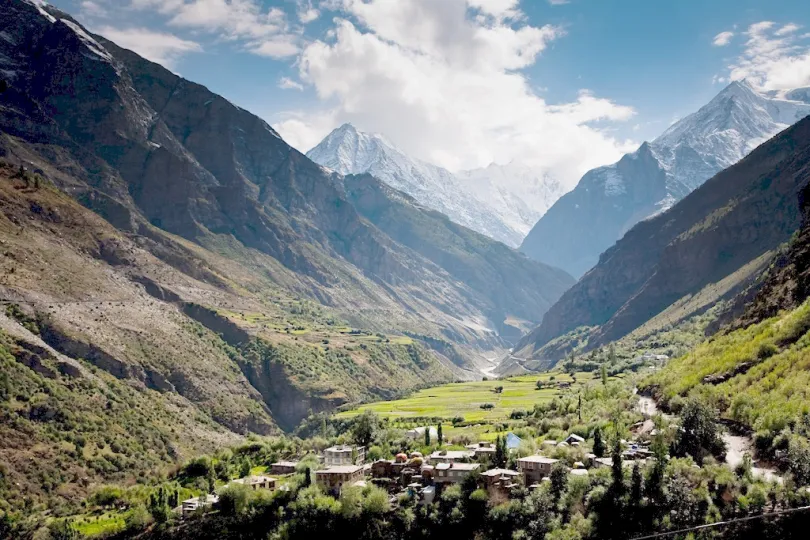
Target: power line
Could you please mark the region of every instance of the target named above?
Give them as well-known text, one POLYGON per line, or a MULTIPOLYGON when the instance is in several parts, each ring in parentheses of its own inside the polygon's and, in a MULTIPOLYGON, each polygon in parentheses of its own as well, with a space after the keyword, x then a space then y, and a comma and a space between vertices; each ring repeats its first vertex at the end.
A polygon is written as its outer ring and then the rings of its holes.
POLYGON ((810 505, 801 507, 774 512, 761 514, 730 520, 688 528, 633 538, 632 540, 646 540, 666 537, 691 532, 709 529, 717 527, 723 527, 735 523, 744 522, 794 513, 810 510, 810 505))

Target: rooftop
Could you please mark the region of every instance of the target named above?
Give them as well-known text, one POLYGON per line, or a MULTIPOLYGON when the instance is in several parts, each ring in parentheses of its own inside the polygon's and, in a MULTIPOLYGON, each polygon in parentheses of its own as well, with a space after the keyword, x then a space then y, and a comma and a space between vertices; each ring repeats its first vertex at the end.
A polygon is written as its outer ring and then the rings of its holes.
POLYGON ((482 473, 482 475, 490 477, 497 476, 519 476, 520 472, 508 469, 492 469, 482 473))
POLYGON ((336 445, 326 449, 325 452, 342 453, 347 452, 351 452, 356 449, 358 452, 364 450, 364 447, 356 447, 349 445, 336 445))
POLYGON ((262 475, 256 476, 250 476, 238 479, 232 481, 232 483, 251 485, 263 483, 268 482, 275 482, 274 478, 262 475))
POLYGON ((471 471, 476 470, 482 466, 478 463, 455 463, 450 465, 453 470, 471 471))
POLYGON ((527 462, 547 464, 552 464, 558 462, 559 460, 539 455, 535 455, 521 458, 517 461, 522 462, 527 462))
POLYGON ((354 465, 344 465, 340 466, 334 466, 324 470, 319 470, 315 472, 316 475, 329 474, 352 474, 357 472, 362 471, 362 467, 354 465))
POLYGON ((430 459, 463 459, 471 457, 474 454, 470 451, 452 450, 448 450, 446 451, 435 451, 430 455, 430 459))

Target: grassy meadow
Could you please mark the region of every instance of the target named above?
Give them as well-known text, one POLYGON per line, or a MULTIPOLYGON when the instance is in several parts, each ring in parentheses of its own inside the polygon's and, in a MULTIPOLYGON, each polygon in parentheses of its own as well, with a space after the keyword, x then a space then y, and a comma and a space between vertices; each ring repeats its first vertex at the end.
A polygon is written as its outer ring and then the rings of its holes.
POLYGON ((545 404, 565 395, 572 395, 598 378, 600 374, 582 372, 571 375, 559 372, 546 373, 512 377, 507 379, 452 383, 421 390, 406 398, 365 404, 357 408, 339 413, 337 418, 350 418, 369 410, 404 427, 423 425, 426 418, 442 420, 445 439, 463 435, 485 440, 494 439, 503 426, 497 425, 508 422, 513 411, 531 411, 536 404, 545 404), (559 383, 571 383, 570 388, 559 388, 559 383), (542 381, 544 385, 542 389, 537 388, 537 381, 542 381), (490 403, 493 408, 481 408, 490 403), (453 419, 457 420, 457 426, 453 426, 453 419), (463 422, 458 422, 458 418, 463 418, 463 422))

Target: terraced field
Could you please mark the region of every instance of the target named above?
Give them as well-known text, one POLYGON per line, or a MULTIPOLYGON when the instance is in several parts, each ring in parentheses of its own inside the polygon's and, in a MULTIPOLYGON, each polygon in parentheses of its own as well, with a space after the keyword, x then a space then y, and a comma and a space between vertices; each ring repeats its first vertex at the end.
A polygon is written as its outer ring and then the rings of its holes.
POLYGON ((403 399, 370 403, 351 410, 338 413, 338 417, 349 418, 369 409, 384 418, 393 420, 403 427, 407 427, 411 418, 414 426, 423 424, 425 419, 442 420, 446 438, 463 434, 484 439, 494 439, 500 430, 496 424, 507 422, 512 412, 518 410, 531 411, 535 404, 548 402, 557 397, 576 394, 578 389, 593 382, 598 373, 577 373, 573 376, 559 372, 519 376, 506 379, 456 383, 447 384, 418 391, 409 397, 403 399), (453 427, 452 421, 463 417, 463 422, 456 422, 460 427, 453 427), (543 389, 537 389, 537 381, 543 381, 543 389), (491 408, 482 408, 491 403, 491 408))

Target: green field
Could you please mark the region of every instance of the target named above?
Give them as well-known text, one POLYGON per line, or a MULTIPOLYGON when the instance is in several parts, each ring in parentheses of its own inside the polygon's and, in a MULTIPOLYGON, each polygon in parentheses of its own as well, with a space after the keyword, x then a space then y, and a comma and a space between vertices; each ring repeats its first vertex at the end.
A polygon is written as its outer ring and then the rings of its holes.
POLYGON ((593 381, 598 373, 576 373, 573 378, 566 373, 555 372, 541 374, 520 376, 507 379, 446 384, 419 391, 404 399, 371 403, 338 414, 337 418, 351 418, 369 409, 382 417, 406 423, 408 419, 440 418, 446 420, 445 432, 448 436, 466 434, 484 439, 494 438, 499 431, 491 428, 494 424, 507 421, 514 410, 531 411, 535 404, 547 402, 559 396, 576 393, 578 388, 593 381), (453 428, 450 424, 451 419, 462 417, 466 425, 462 428, 453 428), (550 386, 539 390, 536 386, 538 379, 550 386), (559 388, 554 383, 573 383, 570 388, 559 388), (482 404, 493 404, 493 409, 481 409, 482 404), (500 394, 495 391, 496 387, 504 387, 500 394))

